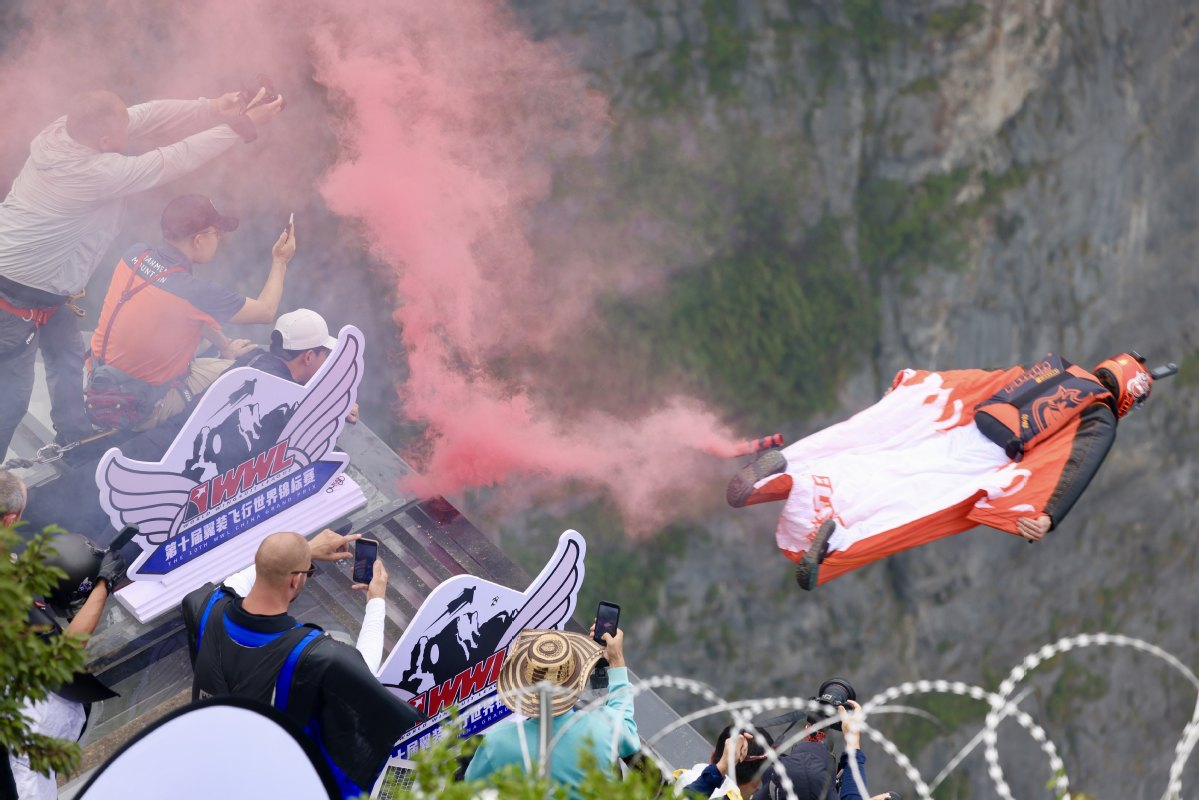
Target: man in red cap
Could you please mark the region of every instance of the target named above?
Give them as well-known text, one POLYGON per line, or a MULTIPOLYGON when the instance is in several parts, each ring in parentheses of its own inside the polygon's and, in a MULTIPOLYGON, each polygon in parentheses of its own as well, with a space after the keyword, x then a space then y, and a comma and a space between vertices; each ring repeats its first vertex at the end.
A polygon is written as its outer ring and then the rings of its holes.
POLYGON ((239 227, 236 218, 221 215, 207 197, 192 193, 175 198, 164 209, 161 222, 164 243, 155 247, 141 243, 129 247, 116 267, 92 341, 87 399, 89 417, 98 428, 146 430, 183 411, 188 403, 252 346, 244 340, 229 341, 220 330, 225 323, 270 323, 274 318, 283 290, 287 266, 297 249, 292 225, 286 226, 273 247, 271 266, 261 293, 250 299, 194 274, 194 265, 209 263, 215 256, 223 236, 239 227), (220 351, 221 358, 193 358, 202 338, 215 343, 220 351))
POLYGON ((818 432, 783 449, 767 451, 746 467, 728 484, 727 500, 734 507, 785 500, 776 533, 777 546, 796 564, 797 583, 805 590, 895 553, 984 524, 1035 543, 1060 524, 1098 470, 1115 439, 1117 420, 1148 399, 1154 376, 1173 374, 1173 365, 1150 373, 1137 353, 1121 353, 1086 371, 1051 353, 1029 369, 1017 365, 1005 370, 900 371, 884 398, 848 420, 818 432))

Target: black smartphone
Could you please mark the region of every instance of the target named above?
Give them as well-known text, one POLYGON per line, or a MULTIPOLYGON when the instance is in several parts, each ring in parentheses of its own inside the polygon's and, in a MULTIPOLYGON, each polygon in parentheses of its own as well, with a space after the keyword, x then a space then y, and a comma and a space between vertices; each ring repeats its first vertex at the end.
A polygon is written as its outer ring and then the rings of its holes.
POLYGON ((620 612, 620 605, 601 600, 598 605, 595 620, 594 640, 601 644, 605 644, 603 637, 605 633, 615 636, 617 631, 620 612))
POLYGON ((373 577, 373 567, 377 557, 378 541, 363 538, 355 541, 355 558, 352 578, 355 583, 369 584, 373 577))
POLYGON ((133 525, 126 525, 119 531, 117 535, 110 544, 108 549, 115 552, 120 550, 123 546, 127 544, 140 532, 138 527, 133 525))

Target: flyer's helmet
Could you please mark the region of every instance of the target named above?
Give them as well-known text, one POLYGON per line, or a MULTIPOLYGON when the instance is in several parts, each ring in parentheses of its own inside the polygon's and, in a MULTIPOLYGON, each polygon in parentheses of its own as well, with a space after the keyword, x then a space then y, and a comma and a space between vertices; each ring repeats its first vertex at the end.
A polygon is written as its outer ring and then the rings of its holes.
POLYGON ((1144 365, 1145 359, 1134 351, 1117 355, 1103 361, 1094 368, 1093 373, 1106 388, 1112 393, 1118 417, 1122 417, 1145 402, 1150 394, 1153 381, 1151 375, 1144 365))
POLYGON ((46 599, 51 607, 58 613, 67 617, 73 617, 92 590, 101 566, 102 553, 96 550, 84 536, 74 533, 61 533, 50 537, 46 564, 57 567, 67 574, 49 594, 46 599))

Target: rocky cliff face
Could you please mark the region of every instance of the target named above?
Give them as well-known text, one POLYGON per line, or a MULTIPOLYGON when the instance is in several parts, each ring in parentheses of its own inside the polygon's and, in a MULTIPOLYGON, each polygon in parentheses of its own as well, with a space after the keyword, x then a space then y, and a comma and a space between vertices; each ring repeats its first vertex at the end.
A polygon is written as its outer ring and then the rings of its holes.
MULTIPOLYGON (((1199 406, 1190 399, 1199 378, 1199 274, 1192 262, 1199 173, 1196 154, 1199 9, 1178 0, 992 0, 954 4, 932 0, 689 0, 511 0, 518 15, 538 37, 558 39, 613 97, 625 143, 650 130, 687 143, 721 141, 766 154, 803 187, 787 221, 797 236, 823 218, 837 219, 850 269, 877 298, 870 341, 840 387, 838 409, 792 425, 790 439, 868 404, 897 369, 1008 365, 1051 350, 1087 364, 1127 347, 1184 365, 1182 376, 1160 384, 1148 409, 1125 420, 1109 461, 1069 519, 1037 547, 983 528, 869 567, 809 595, 800 593, 771 541, 776 512, 768 507, 720 515, 673 556, 645 602, 657 613, 628 623, 640 671, 698 676, 729 697, 811 693, 828 674, 850 676, 865 696, 909 678, 948 678, 993 688, 1024 655, 1061 636, 1106 630, 1151 640, 1192 666, 1199 663, 1195 548, 1199 406)), ((1021 706, 1041 722, 1061 751, 1075 790, 1099 797, 1160 797, 1181 731, 1196 704, 1196 688, 1150 656, 1106 647, 1061 656, 1035 672, 1021 706)), ((879 723, 930 780, 979 727, 986 708, 973 701, 937 698, 923 702, 945 727, 902 716, 879 723)), ((1050 771, 1027 735, 1009 721, 1000 732, 1002 761, 1016 797, 1043 797, 1050 771)), ((976 751, 938 791, 937 797, 993 797, 982 753, 976 751)), ((870 788, 915 794, 892 761, 871 744, 870 788)), ((1199 767, 1186 772, 1193 794, 1199 767)), ((688 256, 702 266, 702 247, 688 256)))

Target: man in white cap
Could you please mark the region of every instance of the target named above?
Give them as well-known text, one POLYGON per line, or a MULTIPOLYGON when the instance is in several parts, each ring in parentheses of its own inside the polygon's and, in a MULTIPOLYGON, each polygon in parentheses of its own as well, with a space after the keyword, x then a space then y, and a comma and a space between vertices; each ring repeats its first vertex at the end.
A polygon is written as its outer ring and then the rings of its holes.
MULTIPOLYGON (((271 342, 269 352, 258 347, 238 359, 233 366, 247 366, 305 386, 325 362, 332 351, 337 346, 338 340, 330 334, 328 324, 321 315, 310 309, 300 308, 279 317, 271 334, 271 342)), ((347 422, 356 423, 358 418, 358 405, 354 404, 347 416, 347 422)))
POLYGON ((513 642, 502 666, 498 682, 499 698, 507 707, 529 719, 514 723, 503 723, 488 731, 465 772, 466 780, 483 780, 514 763, 526 769, 539 761, 539 683, 553 684, 550 741, 555 743, 550 756, 550 778, 566 787, 570 798, 578 798, 578 789, 584 777, 584 754, 590 752, 596 764, 609 765, 640 750, 633 700, 623 650, 623 631, 618 629, 615 634, 603 633, 604 647, 597 644, 590 636, 557 630, 524 630, 513 642), (609 687, 606 701, 597 708, 579 712, 572 708, 601 658, 607 658, 609 687))

